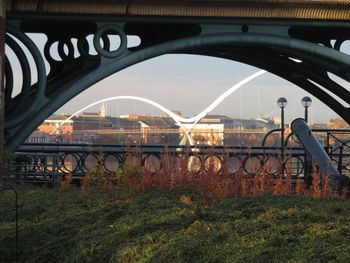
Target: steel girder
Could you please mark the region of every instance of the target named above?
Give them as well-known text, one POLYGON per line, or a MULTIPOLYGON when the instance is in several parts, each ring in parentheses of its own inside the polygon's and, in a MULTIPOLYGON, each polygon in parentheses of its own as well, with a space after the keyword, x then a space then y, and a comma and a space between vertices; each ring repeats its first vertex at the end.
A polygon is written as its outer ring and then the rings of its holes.
POLYGON ((95 18, 83 19, 64 17, 10 17, 7 22, 7 45, 15 54, 21 66, 23 83, 21 93, 14 97, 12 96, 14 72, 11 67, 11 59, 6 59, 6 83, 5 87, 6 103, 6 122, 5 127, 7 146, 10 151, 16 149, 33 130, 44 120, 72 98, 99 81, 123 69, 151 58, 165 54, 174 53, 194 54, 214 56, 235 60, 263 68, 299 86, 321 100, 350 124, 350 91, 331 79, 328 73, 332 73, 346 81, 350 81, 350 56, 340 51, 342 43, 348 39, 350 24, 346 23, 319 22, 265 21, 223 21, 151 19, 112 18, 108 19, 95 18), (27 32, 42 33, 48 36, 43 55, 32 40, 27 36, 27 32), (136 47, 128 48, 128 35, 138 35, 142 43, 136 47), (111 45, 109 35, 119 35, 120 43, 118 50, 110 50, 111 45), (89 51, 92 44, 87 41, 87 35, 94 35, 93 45, 98 55, 92 55, 89 51), (50 52, 56 43, 60 61, 55 60, 50 52), (36 65, 29 65, 28 50, 36 65), (31 85, 33 73, 37 74, 37 82, 31 85), (50 70, 46 73, 45 60, 50 64, 50 70), (23 51, 23 44, 28 52, 23 51), (101 38, 104 44, 100 43, 101 38))

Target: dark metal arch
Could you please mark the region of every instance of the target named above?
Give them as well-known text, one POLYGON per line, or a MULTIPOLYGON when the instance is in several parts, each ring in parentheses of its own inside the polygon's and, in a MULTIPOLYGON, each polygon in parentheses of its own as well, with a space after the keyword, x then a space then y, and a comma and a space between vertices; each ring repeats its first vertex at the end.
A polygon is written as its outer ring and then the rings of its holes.
MULTIPOLYGON (((69 100, 97 82, 123 69, 138 63, 157 56, 173 52, 179 52, 190 48, 203 47, 207 47, 215 45, 228 45, 252 47, 273 47, 285 49, 294 50, 305 56, 312 57, 317 57, 317 61, 322 61, 327 65, 332 65, 331 71, 337 72, 348 72, 350 64, 350 56, 346 55, 334 50, 305 41, 272 35, 262 34, 224 33, 218 34, 211 34, 176 40, 143 49, 132 53, 128 52, 117 59, 101 58, 100 66, 96 69, 91 71, 89 75, 79 76, 65 84, 62 89, 49 99, 43 100, 35 115, 28 119, 26 124, 12 131, 17 133, 11 139, 8 145, 10 150, 14 150, 24 139, 44 119, 69 100)), ((287 74, 282 72, 280 74, 283 78, 292 80, 292 82, 311 91, 316 88, 311 82, 307 84, 306 79, 290 78, 292 71, 287 74)), ((262 68, 269 68, 267 64, 262 64, 262 68)), ((338 108, 334 111, 339 112, 342 108, 338 108)), ((343 108, 340 116, 344 115, 343 108)), ((330 96, 324 96, 325 100, 330 96)))
POLYGON ((27 58, 24 52, 20 46, 11 36, 7 35, 6 42, 16 55, 19 61, 21 68, 23 80, 22 81, 22 88, 21 93, 17 95, 14 99, 17 102, 10 104, 8 103, 11 99, 11 95, 7 98, 7 104, 9 107, 5 108, 6 112, 14 111, 12 110, 18 105, 29 103, 28 101, 26 102, 28 96, 30 92, 31 86, 31 81, 30 66, 27 58))
POLYGON ((38 80, 38 87, 35 93, 33 100, 25 110, 20 113, 16 112, 16 118, 11 118, 14 113, 10 113, 7 120, 6 119, 5 128, 10 128, 15 126, 23 122, 32 114, 37 110, 40 105, 40 101, 43 99, 45 91, 46 83, 46 70, 44 62, 40 52, 32 40, 25 34, 20 31, 14 27, 8 26, 7 28, 8 32, 12 34, 18 38, 29 50, 33 57, 37 68, 38 80))
POLYGON ((5 56, 5 74, 6 80, 5 91, 5 96, 4 101, 5 99, 5 106, 11 99, 11 98, 13 90, 14 81, 13 76, 13 72, 10 61, 9 60, 7 56, 5 56))

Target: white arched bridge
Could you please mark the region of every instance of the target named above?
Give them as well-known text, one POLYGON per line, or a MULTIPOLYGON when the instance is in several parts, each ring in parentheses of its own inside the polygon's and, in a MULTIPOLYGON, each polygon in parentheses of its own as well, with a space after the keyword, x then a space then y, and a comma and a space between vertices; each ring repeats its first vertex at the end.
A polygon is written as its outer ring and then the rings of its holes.
MULTIPOLYGON (((157 108, 163 112, 167 114, 174 120, 176 124, 182 128, 186 135, 185 139, 187 138, 190 144, 190 145, 194 145, 193 140, 190 134, 191 131, 199 121, 212 111, 229 96, 236 91, 241 87, 251 81, 265 73, 267 71, 261 70, 244 79, 233 86, 222 94, 200 113, 193 117, 187 118, 178 115, 173 112, 169 109, 149 99, 136 96, 116 96, 103 99, 92 103, 86 106, 75 112, 69 117, 62 121, 55 129, 52 133, 55 133, 58 129, 75 116, 89 108, 102 103, 110 101, 119 100, 133 100, 143 102, 151 105, 157 108), (190 125, 189 127, 185 126, 185 123, 190 125)), ((182 140, 181 144, 185 144, 186 140, 182 140)))

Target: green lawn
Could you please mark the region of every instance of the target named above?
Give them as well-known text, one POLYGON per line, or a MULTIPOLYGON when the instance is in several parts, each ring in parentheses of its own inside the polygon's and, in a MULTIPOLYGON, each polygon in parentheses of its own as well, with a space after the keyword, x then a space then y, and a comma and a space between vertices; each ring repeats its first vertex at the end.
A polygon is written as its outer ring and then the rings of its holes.
MULTIPOLYGON (((18 188, 19 194, 20 258, 21 262, 215 262, 350 262, 350 200, 341 200, 337 198, 287 197, 262 196, 258 197, 244 197, 226 200, 222 202, 208 204, 201 196, 192 193, 181 191, 150 191, 146 193, 131 193, 124 189, 116 189, 109 193, 93 193, 84 197, 77 188, 68 192, 42 188, 27 188, 18 188), (181 194, 190 197, 193 203, 180 202, 181 194)), ((15 230, 12 192, 0 192, 0 262, 10 262, 15 260, 15 230)))

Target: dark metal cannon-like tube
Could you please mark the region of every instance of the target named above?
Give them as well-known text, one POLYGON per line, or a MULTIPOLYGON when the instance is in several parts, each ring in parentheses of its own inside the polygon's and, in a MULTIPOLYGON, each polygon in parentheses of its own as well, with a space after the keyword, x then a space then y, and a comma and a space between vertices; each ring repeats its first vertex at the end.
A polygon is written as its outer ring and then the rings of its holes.
POLYGON ((316 162, 320 169, 322 175, 326 175, 330 176, 332 186, 337 186, 350 185, 350 178, 347 177, 340 174, 325 151, 322 147, 318 140, 316 139, 311 130, 304 119, 298 118, 293 121, 291 125, 292 130, 302 144, 304 148, 316 162))

